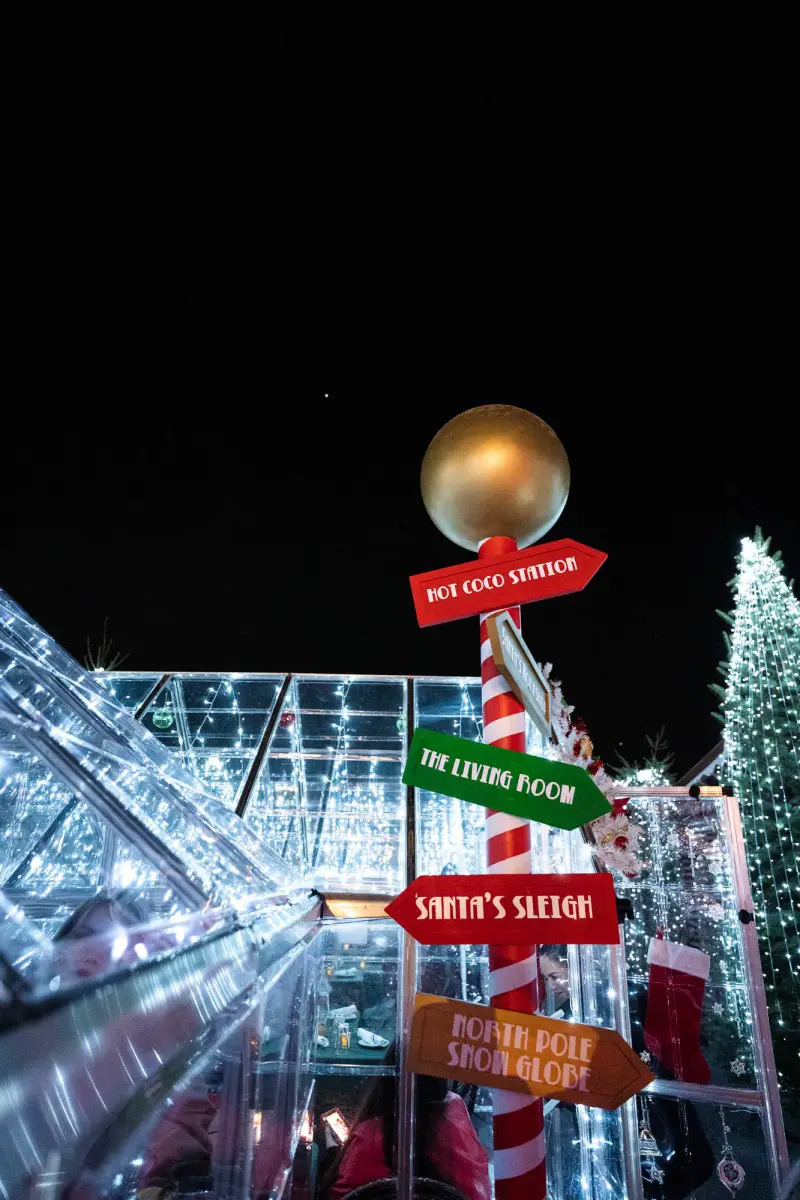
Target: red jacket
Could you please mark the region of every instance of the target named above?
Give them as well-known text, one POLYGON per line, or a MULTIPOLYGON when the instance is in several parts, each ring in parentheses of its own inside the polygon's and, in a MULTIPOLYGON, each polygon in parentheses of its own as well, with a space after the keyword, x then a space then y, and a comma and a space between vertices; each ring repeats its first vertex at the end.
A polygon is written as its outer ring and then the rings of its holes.
MULTIPOLYGON (((428 1157, 438 1176, 464 1194, 468 1200, 491 1200, 487 1152, 476 1135, 463 1099, 448 1091, 444 1111, 428 1146, 428 1157)), ((356 1126, 349 1140, 331 1191, 331 1200, 340 1200, 353 1189, 370 1182, 391 1177, 393 1173, 384 1156, 381 1118, 375 1116, 356 1126)))
MULTIPOLYGON (((213 1162, 218 1159, 218 1144, 221 1127, 226 1115, 226 1099, 221 1093, 209 1093, 201 1086, 197 1086, 163 1116, 151 1137, 137 1183, 138 1189, 173 1186, 176 1168, 194 1162, 211 1172, 213 1162)), ((289 1163, 289 1130, 279 1126, 274 1113, 266 1111, 263 1115, 263 1123, 254 1139, 252 1162, 251 1195, 258 1196, 268 1194, 280 1170, 289 1163)), ((243 1146, 239 1148, 243 1155, 247 1148, 243 1146)), ((253 1129, 247 1129, 247 1134, 254 1135, 253 1129)))

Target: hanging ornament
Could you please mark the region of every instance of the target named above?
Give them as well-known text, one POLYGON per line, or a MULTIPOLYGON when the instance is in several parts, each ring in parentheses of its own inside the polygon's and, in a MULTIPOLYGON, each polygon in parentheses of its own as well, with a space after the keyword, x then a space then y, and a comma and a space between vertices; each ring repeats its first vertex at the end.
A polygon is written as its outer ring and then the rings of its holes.
POLYGON ((721 1107, 719 1111, 723 1130, 723 1137, 722 1156, 716 1168, 719 1179, 728 1191, 733 1195, 741 1189, 745 1181, 746 1174, 744 1169, 733 1157, 732 1149, 727 1136, 730 1132, 730 1128, 726 1123, 724 1111, 721 1107))
MULTIPOLYGON (((626 817, 620 822, 616 822, 600 836, 599 843, 602 847, 612 843, 620 849, 627 849, 628 841, 627 836, 630 826, 629 822, 626 817), (619 845, 620 838, 624 838, 625 842, 624 846, 619 845)), ((612 813, 608 815, 614 820, 617 815, 612 813)))
POLYGON ((642 1095, 642 1119, 639 1131, 639 1152, 642 1160, 641 1167, 642 1176, 646 1181, 661 1183, 664 1179, 664 1172, 655 1160, 662 1157, 662 1153, 659 1148, 655 1137, 650 1128, 648 1103, 646 1098, 642 1095))
POLYGON ((152 722, 155 728, 162 731, 170 729, 174 722, 174 715, 172 709, 166 706, 165 707, 154 709, 152 713, 152 722))
POLYGON ((286 711, 281 714, 279 722, 281 728, 290 728, 295 724, 296 718, 296 714, 290 711, 286 711))
POLYGON ((402 715, 397 718, 396 723, 397 728, 400 733, 406 733, 407 724, 405 716, 402 715))
POLYGON ((595 857, 605 867, 621 871, 627 878, 635 878, 646 864, 638 859, 639 840, 643 830, 641 826, 631 823, 625 813, 612 811, 593 822, 590 827, 595 839, 593 851, 595 857))

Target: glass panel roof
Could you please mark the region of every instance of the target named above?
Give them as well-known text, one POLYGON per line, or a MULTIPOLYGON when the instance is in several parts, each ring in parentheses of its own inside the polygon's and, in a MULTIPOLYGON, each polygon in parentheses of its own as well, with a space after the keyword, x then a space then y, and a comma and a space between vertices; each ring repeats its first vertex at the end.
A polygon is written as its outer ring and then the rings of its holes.
POLYGON ((282 675, 259 675, 184 674, 171 676, 149 706, 142 718, 142 723, 164 745, 168 747, 219 800, 229 808, 234 807, 263 736, 283 680, 282 675))
MULTIPOLYGON (((16 648, 18 659, 38 683, 48 679, 48 688, 63 701, 68 692, 74 698, 95 727, 103 727, 105 737, 125 746, 142 761, 155 767, 160 777, 169 779, 171 785, 190 796, 198 806, 203 807, 212 796, 181 762, 180 758, 173 754, 127 713, 108 692, 105 687, 98 686, 97 676, 85 670, 0 589, 0 638, 10 650, 16 648)), ((104 684, 117 673, 103 673, 104 684)), ((220 806, 212 802, 212 808, 218 815, 220 806)), ((226 827, 236 829, 225 820, 226 827)))
MULTIPOLYGON (((8 919, 0 920, 0 955, 32 991, 51 991, 78 981, 92 965, 91 974, 101 976, 124 965, 122 951, 114 960, 87 954, 85 945, 80 951, 84 961, 76 961, 72 942, 58 953, 49 953, 49 943, 76 912, 84 912, 84 925, 89 918, 86 908, 94 904, 94 923, 106 912, 105 929, 112 925, 111 911, 133 914, 127 924, 161 920, 205 906, 205 900, 190 884, 179 865, 152 845, 142 850, 114 820, 53 772, 35 748, 37 733, 32 724, 23 730, 4 697, 0 697, 0 844, 5 848, 0 880, 0 912, 8 919), (113 898, 114 908, 101 904, 101 897, 113 898)), ((92 788, 76 773, 82 793, 92 788)))
MULTIPOLYGON (((43 923, 42 928, 50 934, 84 899, 100 891, 125 891, 139 902, 147 917, 166 916, 191 908, 188 898, 177 895, 161 869, 115 829, 111 821, 86 800, 57 780, 35 753, 5 756, 7 767, 0 769, 0 784, 8 778, 7 771, 31 784, 43 796, 47 820, 39 820, 38 837, 28 838, 24 853, 16 855, 14 864, 0 879, 4 892, 30 918, 43 923)), ((17 796, 15 811, 3 813, 12 829, 18 811, 23 817, 31 801, 30 792, 17 796)))
POLYGON ((111 696, 129 713, 135 713, 162 677, 157 674, 147 673, 94 671, 92 675, 93 680, 111 696))
MULTIPOLYGON (((45 634, 0 591, 0 886, 5 886, 4 913, 17 913, 18 943, 54 931, 67 909, 98 893, 137 889, 147 901, 148 915, 162 917, 181 910, 216 904, 241 911, 304 886, 297 874, 212 796, 175 758, 45 634)), ((274 678, 267 686, 273 694, 278 688, 274 678)))
POLYGON ((400 891, 405 881, 405 790, 401 781, 406 744, 407 679, 294 676, 266 758, 249 801, 245 820, 276 852, 306 870, 315 887, 380 893, 400 891))
POLYGON ((0 888, 35 845, 38 839, 71 797, 72 791, 44 767, 36 757, 13 743, 4 726, 0 725, 0 888))
MULTIPOLYGON (((296 675, 283 693, 284 675, 190 673, 167 676, 138 723, 115 710, 116 729, 131 723, 137 730, 114 752, 133 768, 146 757, 171 795, 188 794, 246 860, 266 856, 275 878, 275 862, 294 879, 296 871, 319 889, 395 893, 405 885, 405 828, 407 797, 401 778, 408 738, 408 678, 296 675), (244 824, 232 811, 238 805, 244 824), (281 711, 273 711, 281 694, 281 711)), ((425 793, 419 793, 418 870, 482 870, 485 836, 482 810, 425 793)), ((414 721, 420 725, 478 741, 482 732, 480 680, 427 677, 414 680, 414 721)), ((156 673, 111 672, 103 674, 104 704, 89 703, 90 714, 108 715, 108 697, 122 696, 130 708, 160 679, 156 673)), ((84 694, 100 690, 64 657, 58 659, 59 676, 84 694)), ((188 871, 193 839, 176 828, 175 839, 188 871)), ((43 652, 34 635, 42 633, 30 623, 24 627, 28 644, 43 652)), ((199 875, 203 889, 210 886, 208 876, 199 875)), ((57 705, 48 717, 59 720, 57 705)))

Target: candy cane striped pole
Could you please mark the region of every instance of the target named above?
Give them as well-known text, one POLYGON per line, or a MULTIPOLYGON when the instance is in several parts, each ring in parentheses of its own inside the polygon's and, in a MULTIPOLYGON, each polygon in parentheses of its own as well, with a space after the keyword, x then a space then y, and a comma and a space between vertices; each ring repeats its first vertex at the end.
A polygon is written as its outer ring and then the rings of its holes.
MULTIPOLYGON (((493 1094, 494 1171, 496 1200, 547 1200, 543 1102, 538 1098, 496 1089, 493 1094)), ((486 621, 487 613, 480 620, 482 699, 485 743, 525 752, 525 711, 494 663, 486 621)), ((519 945, 489 946, 490 994, 493 1005, 525 1013, 538 1011, 538 980, 536 945, 519 945)), ((489 809, 486 820, 488 872, 502 874, 531 874, 530 822, 489 809)), ((478 558, 490 558, 517 550, 515 539, 494 536, 480 544, 478 558)), ((521 626, 519 606, 508 610, 517 627, 521 626)))

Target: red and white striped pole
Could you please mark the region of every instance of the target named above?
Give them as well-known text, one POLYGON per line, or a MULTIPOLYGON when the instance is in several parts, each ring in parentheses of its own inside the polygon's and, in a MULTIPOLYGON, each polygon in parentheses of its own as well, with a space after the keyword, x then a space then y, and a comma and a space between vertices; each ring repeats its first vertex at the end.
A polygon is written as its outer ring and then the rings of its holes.
MULTIPOLYGON (((547 1200, 543 1101, 533 1097, 508 1091, 493 1091, 494 1172, 496 1200, 547 1200)), ((486 613, 480 620, 482 701, 485 743, 525 752, 525 711, 494 663, 486 620, 486 613)), ((538 974, 535 944, 489 946, 490 995, 493 1005, 530 1014, 538 1010, 538 974)), ((486 822, 488 872, 502 874, 531 874, 531 845, 529 821, 489 809, 486 822)), ((516 540, 506 537, 491 537, 480 544, 478 558, 490 558, 517 550, 516 540)), ((508 610, 515 624, 520 627, 520 609, 516 607, 508 610)))

